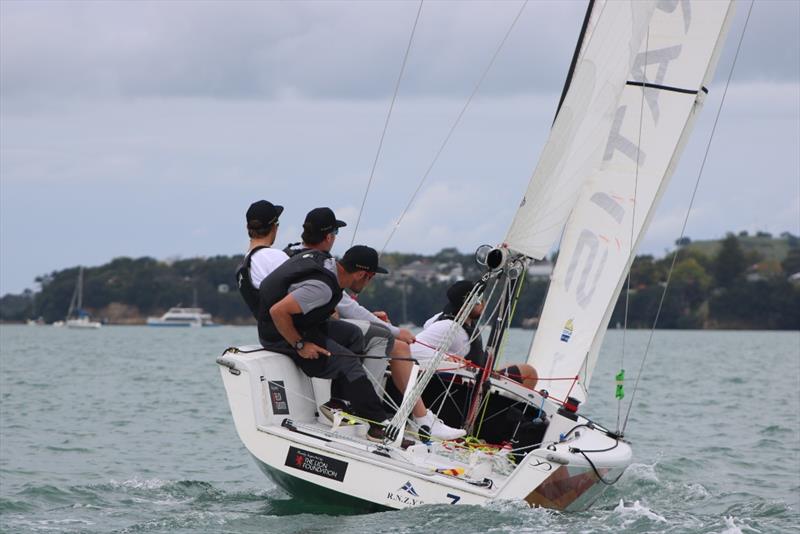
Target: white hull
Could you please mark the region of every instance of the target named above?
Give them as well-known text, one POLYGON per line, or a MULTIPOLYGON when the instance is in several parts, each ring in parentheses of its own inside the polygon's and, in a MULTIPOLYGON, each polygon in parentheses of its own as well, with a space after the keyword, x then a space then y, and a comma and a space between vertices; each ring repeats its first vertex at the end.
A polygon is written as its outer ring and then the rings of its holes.
POLYGON ((185 308, 175 307, 168 310, 162 317, 149 317, 146 322, 147 326, 162 327, 205 327, 218 326, 212 321, 212 316, 208 313, 203 312, 202 308, 185 308))
MULTIPOLYGON (((524 500, 531 505, 564 510, 583 510, 590 506, 606 487, 598 478, 597 472, 606 480, 614 482, 630 463, 632 454, 630 446, 609 436, 602 430, 579 426, 577 432, 569 432, 588 420, 581 418, 576 422, 556 414, 557 406, 548 399, 544 407, 551 421, 541 446, 532 450, 517 465, 500 458, 499 466, 482 453, 472 453, 473 463, 463 456, 455 458, 439 446, 414 445, 406 451, 365 440, 366 425, 343 425, 334 431, 330 424, 319 420, 316 407, 328 398, 315 399, 315 389, 321 398, 329 391, 327 381, 312 381, 301 372, 288 357, 262 350, 244 354, 258 347, 241 347, 239 353, 227 353, 218 359, 235 425, 240 438, 262 470, 287 491, 309 498, 309 489, 316 489, 328 502, 332 495, 366 507, 398 509, 425 504, 481 504, 494 499, 524 500), (611 449, 603 452, 587 452, 594 468, 576 448, 590 451, 611 449), (436 469, 457 469, 462 471, 459 475, 443 474, 436 469), (561 433, 570 434, 566 441, 558 442, 561 433)), ((510 395, 523 394, 539 407, 542 398, 512 382, 502 380, 493 383, 493 388, 510 395)))
POLYGON ((97 329, 101 328, 101 323, 96 321, 91 321, 86 318, 81 318, 79 319, 70 319, 65 322, 65 326, 72 329, 97 329))
POLYGON ((206 327, 213 326, 218 326, 215 324, 203 324, 202 322, 196 321, 174 322, 176 321, 163 321, 157 318, 148 318, 147 323, 146 321, 147 326, 160 327, 171 327, 194 328, 206 327))

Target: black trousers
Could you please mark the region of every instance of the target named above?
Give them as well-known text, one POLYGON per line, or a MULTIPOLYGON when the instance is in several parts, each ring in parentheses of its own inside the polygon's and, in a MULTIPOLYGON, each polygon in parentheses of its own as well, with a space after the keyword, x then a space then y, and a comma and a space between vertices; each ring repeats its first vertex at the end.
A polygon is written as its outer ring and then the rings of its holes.
POLYGON ((304 339, 325 348, 332 356, 320 356, 316 359, 304 359, 285 340, 275 341, 261 340, 261 344, 267 349, 286 354, 310 377, 332 379, 331 396, 349 401, 355 415, 374 421, 380 422, 386 419, 387 415, 378 396, 369 380, 358 355, 364 348, 364 338, 360 328, 345 321, 330 319, 315 327, 310 328, 301 333, 304 339))

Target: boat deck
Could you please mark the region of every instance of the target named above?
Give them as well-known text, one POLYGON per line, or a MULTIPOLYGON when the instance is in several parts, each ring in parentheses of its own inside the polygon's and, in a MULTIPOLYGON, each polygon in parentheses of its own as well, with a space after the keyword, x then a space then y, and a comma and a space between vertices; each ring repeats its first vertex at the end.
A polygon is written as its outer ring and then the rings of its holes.
POLYGON ((423 443, 407 431, 405 438, 414 440, 415 444, 405 449, 367 440, 366 433, 368 428, 366 424, 343 424, 334 429, 331 423, 324 424, 320 421, 299 423, 286 418, 281 426, 257 426, 259 431, 331 451, 377 465, 389 465, 415 475, 436 478, 440 482, 460 489, 491 496, 501 487, 517 466, 513 459, 504 452, 499 451, 488 453, 476 448, 467 447, 463 442, 435 442, 423 443))

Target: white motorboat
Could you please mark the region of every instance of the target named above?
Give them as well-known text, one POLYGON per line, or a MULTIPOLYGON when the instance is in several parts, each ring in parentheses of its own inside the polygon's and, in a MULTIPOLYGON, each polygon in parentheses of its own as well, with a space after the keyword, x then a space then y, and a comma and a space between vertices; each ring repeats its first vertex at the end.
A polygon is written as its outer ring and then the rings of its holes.
POLYGON ((196 307, 185 308, 183 307, 173 307, 160 317, 149 317, 146 323, 148 326, 165 327, 203 327, 218 326, 213 322, 211 314, 204 312, 202 308, 196 307))
POLYGON ((63 324, 68 328, 77 329, 98 329, 102 326, 100 322, 91 320, 89 313, 82 308, 83 302, 83 275, 84 269, 81 265, 75 290, 72 297, 66 319, 63 324))
MULTIPOLYGON (((678 160, 706 94, 733 12, 732 2, 640 2, 591 1, 550 136, 511 226, 501 245, 481 247, 475 257, 487 269, 455 320, 454 329, 460 328, 474 304, 484 297, 488 303, 478 325, 492 328, 486 347, 489 361, 483 369, 447 358, 446 339, 427 368, 414 373, 381 444, 365 440, 366 426, 362 420, 338 412, 333 424, 320 417, 317 407, 329 399, 329 381, 308 378, 287 356, 248 346, 229 348, 217 359, 238 435, 262 471, 286 490, 305 499, 338 500, 367 508, 394 509, 430 504, 480 504, 497 499, 522 500, 532 505, 570 511, 586 509, 610 485, 618 480, 632 460, 632 447, 623 437, 625 426, 610 430, 576 412, 588 396, 589 385, 603 338, 639 243, 678 160), (535 339, 527 359, 540 372, 539 391, 531 390, 492 372, 529 262, 545 257, 562 234, 559 254, 535 339), (405 428, 414 402, 420 397, 449 425, 467 428, 471 439, 455 442, 423 442, 405 428), (417 443, 403 450, 400 445, 403 434, 417 443)), ((624 396, 621 372, 616 398, 624 396)))

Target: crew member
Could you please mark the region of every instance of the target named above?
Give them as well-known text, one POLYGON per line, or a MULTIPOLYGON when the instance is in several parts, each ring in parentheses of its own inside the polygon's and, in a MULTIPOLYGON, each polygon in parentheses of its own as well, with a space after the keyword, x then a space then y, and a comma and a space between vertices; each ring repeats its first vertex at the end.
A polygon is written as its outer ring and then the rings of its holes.
MULTIPOLYGON (((451 285, 446 292, 448 301, 443 310, 426 321, 423 331, 416 335, 419 342, 412 345, 412 356, 417 359, 422 360, 433 358, 437 348, 447 337, 456 316, 474 287, 476 283, 470 281, 462 280, 451 285)), ((486 362, 486 355, 480 334, 475 334, 474 329, 477 321, 484 309, 484 302, 479 302, 474 306, 462 327, 457 330, 445 352, 462 357, 479 366, 484 366, 486 362)), ((538 375, 535 369, 527 364, 514 364, 497 372, 523 384, 527 388, 533 389, 538 381, 538 375)))
MULTIPOLYGON (((364 353, 373 356, 384 355, 389 356, 389 365, 393 382, 400 391, 404 391, 409 381, 412 365, 409 359, 411 353, 410 344, 414 343, 415 337, 409 330, 399 328, 391 324, 385 314, 377 315, 362 306, 346 292, 342 292, 342 297, 335 309, 340 318, 360 328, 364 339, 364 353)), ((303 225, 302 244, 300 248, 288 248, 289 254, 297 254, 303 251, 312 250, 330 252, 340 227, 346 226, 345 222, 336 220, 334 212, 328 208, 316 208, 308 213, 303 225)), ((413 418, 424 434, 443 440, 450 440, 462 437, 466 434, 465 430, 449 427, 433 415, 426 407, 422 399, 418 399, 412 411, 413 418)), ((377 391, 383 391, 381 382, 386 366, 386 360, 368 359, 363 364, 377 391)), ((342 396, 337 384, 332 384, 331 400, 320 406, 320 411, 330 419, 334 410, 348 408, 340 402, 342 396)))
POLYGON ((377 273, 387 273, 378 265, 378 253, 370 247, 357 245, 347 251, 338 263, 326 252, 319 250, 307 250, 295 255, 274 270, 260 285, 259 328, 260 343, 267 349, 288 354, 308 376, 332 379, 336 386, 331 388, 350 403, 352 413, 371 422, 366 436, 373 441, 383 441, 386 413, 356 353, 355 346, 347 347, 336 341, 342 337, 337 332, 344 322, 330 318, 345 288, 358 294, 377 273))
POLYGON ((258 289, 262 280, 278 266, 288 259, 286 253, 280 250, 270 248, 274 243, 276 238, 279 224, 279 218, 284 208, 265 200, 260 200, 250 205, 246 213, 246 221, 248 234, 250 239, 248 251, 237 271, 237 283, 240 293, 256 319, 258 308, 258 289))

